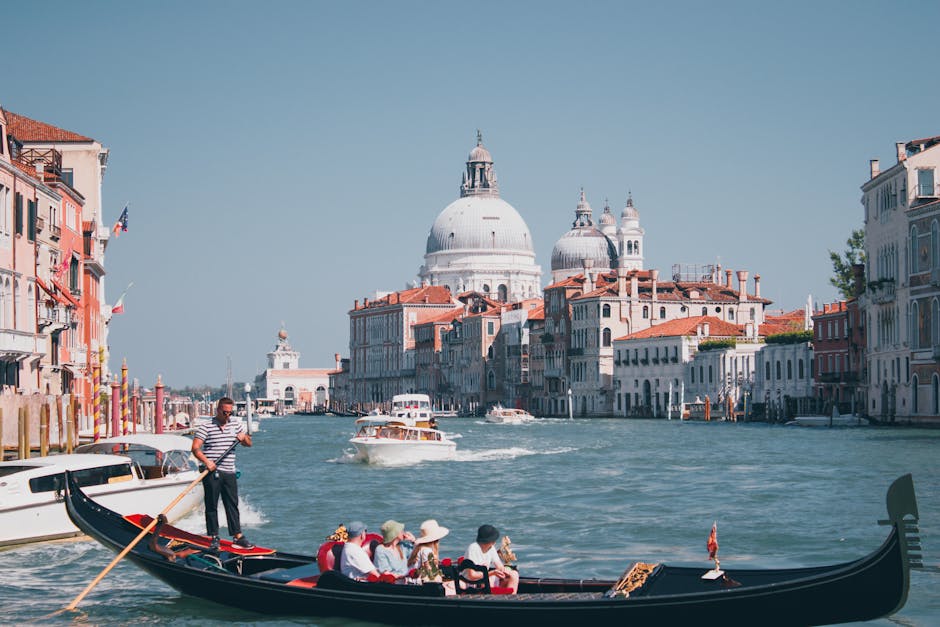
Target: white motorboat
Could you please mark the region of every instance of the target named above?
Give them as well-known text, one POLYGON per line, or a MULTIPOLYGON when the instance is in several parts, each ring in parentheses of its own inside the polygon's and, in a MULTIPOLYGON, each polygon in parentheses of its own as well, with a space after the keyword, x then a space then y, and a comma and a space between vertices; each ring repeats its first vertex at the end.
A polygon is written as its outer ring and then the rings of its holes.
MULTIPOLYGON (((89 494, 103 505, 122 513, 146 513, 156 515, 200 475, 195 460, 190 453, 191 441, 181 436, 169 435, 138 434, 111 438, 79 447, 79 453, 0 462, 0 546, 5 546, 81 535, 70 521, 62 504, 62 491, 65 470, 73 471, 79 482, 86 486, 89 494)), ((170 520, 178 520, 202 502, 202 486, 198 485, 167 514, 170 520)))
POLYGON ((454 456, 457 443, 436 427, 436 420, 431 409, 429 396, 421 394, 402 394, 393 397, 392 409, 389 414, 372 414, 356 420, 357 434, 349 441, 355 446, 358 458, 368 463, 383 464, 396 464, 427 460, 444 460, 454 456))
POLYGON ((534 417, 526 411, 521 409, 507 408, 503 407, 499 404, 492 407, 485 415, 485 422, 500 424, 522 424, 534 420, 534 417))
POLYGON ((867 424, 861 416, 850 414, 842 415, 835 413, 831 416, 821 415, 795 416, 793 420, 786 423, 788 425, 806 426, 815 427, 827 427, 832 426, 847 427, 862 426, 867 424))

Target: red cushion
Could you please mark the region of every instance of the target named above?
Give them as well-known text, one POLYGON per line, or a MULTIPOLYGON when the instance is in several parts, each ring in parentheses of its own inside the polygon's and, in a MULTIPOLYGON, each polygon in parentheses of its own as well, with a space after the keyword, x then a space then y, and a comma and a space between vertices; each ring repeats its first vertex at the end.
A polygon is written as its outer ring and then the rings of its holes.
POLYGON ((297 587, 310 588, 316 587, 317 581, 320 576, 316 575, 311 577, 301 578, 289 581, 286 585, 297 587))
POLYGON ((335 569, 338 565, 336 556, 333 549, 337 545, 341 546, 345 543, 336 541, 328 541, 321 545, 317 554, 317 563, 321 573, 326 571, 335 569))
POLYGON ((508 587, 491 587, 491 594, 512 594, 512 589, 508 587))

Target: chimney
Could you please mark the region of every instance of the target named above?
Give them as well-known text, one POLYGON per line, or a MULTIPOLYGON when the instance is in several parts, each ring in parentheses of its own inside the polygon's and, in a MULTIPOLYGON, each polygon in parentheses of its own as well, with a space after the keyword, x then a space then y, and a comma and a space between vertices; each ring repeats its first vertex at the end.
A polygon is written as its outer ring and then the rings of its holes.
POLYGON ((871 159, 870 162, 870 178, 873 179, 880 174, 880 165, 878 159, 871 159))
POLYGON ((748 271, 738 271, 737 276, 739 288, 739 302, 743 302, 747 300, 747 293, 746 291, 747 287, 748 271))
POLYGON ((364 298, 363 301, 363 307, 366 308, 367 308, 369 304, 369 300, 368 298, 364 298))
POLYGON ((630 298, 631 302, 635 302, 638 298, 638 274, 634 271, 631 275, 630 291, 631 289, 630 298))
POLYGON ((33 162, 36 170, 38 180, 43 180, 44 176, 45 163, 40 160, 33 162))
POLYGON ((719 262, 716 267, 715 273, 713 281, 715 283, 720 285, 721 279, 721 270, 722 270, 720 262, 719 262))
POLYGON ((355 301, 354 299, 354 310, 358 310, 359 308, 359 302, 357 298, 355 301))
POLYGON ((906 160, 906 152, 905 143, 901 142, 896 142, 897 161, 900 163, 906 160))
POLYGON ((336 370, 340 370, 341 366, 341 356, 338 352, 334 354, 335 364, 335 368, 336 370))
POLYGON ((617 284, 618 294, 620 298, 624 298, 626 291, 626 269, 622 266, 617 268, 616 274, 617 280, 617 284))
MULTIPOLYGON (((657 288, 659 271, 653 268, 650 272, 652 283, 651 294, 652 304, 655 305, 657 300, 657 288)), ((651 320, 656 319, 654 314, 651 310, 650 315, 651 320)))
POLYGON ((759 274, 755 274, 754 278, 754 282, 755 298, 760 298, 760 276, 759 274))
POLYGON ((731 288, 732 286, 732 275, 733 271, 729 269, 726 269, 725 272, 726 277, 725 284, 726 287, 731 288))
POLYGON ((853 295, 857 297, 864 293, 865 289, 865 282, 864 278, 865 268, 864 264, 853 264, 852 268, 853 282, 853 295))
POLYGON ((595 284, 593 272, 594 259, 582 259, 582 264, 584 275, 587 281, 588 285, 585 289, 585 291, 593 291, 595 284))

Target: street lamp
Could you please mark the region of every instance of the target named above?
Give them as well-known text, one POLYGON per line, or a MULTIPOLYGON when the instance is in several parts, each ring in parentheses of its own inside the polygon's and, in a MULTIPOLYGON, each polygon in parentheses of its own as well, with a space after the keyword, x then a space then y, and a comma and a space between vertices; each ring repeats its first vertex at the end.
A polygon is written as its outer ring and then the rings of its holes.
POLYGON ((570 386, 567 391, 569 419, 573 419, 573 412, 572 395, 572 391, 570 386))

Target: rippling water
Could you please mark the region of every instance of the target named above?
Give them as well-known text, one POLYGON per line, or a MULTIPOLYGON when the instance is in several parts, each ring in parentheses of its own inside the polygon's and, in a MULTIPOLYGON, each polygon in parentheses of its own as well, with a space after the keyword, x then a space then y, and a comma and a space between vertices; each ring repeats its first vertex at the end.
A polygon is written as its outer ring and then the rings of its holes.
MULTIPOLYGON (((361 518, 375 531, 386 518, 402 520, 414 532, 425 518, 435 518, 452 531, 442 542, 442 554, 460 555, 486 521, 511 537, 522 572, 529 575, 616 578, 635 560, 707 565, 705 543, 712 522, 718 520, 721 559, 725 567, 784 567, 828 564, 859 557, 877 548, 888 531, 875 523, 886 516, 884 494, 893 478, 912 471, 920 509, 925 571, 913 571, 909 602, 900 614, 874 624, 933 625, 940 620, 940 431, 872 428, 814 429, 751 424, 626 420, 542 420, 526 425, 494 425, 467 418, 443 420, 443 429, 459 434, 457 459, 402 467, 374 467, 355 462, 348 440, 354 430, 352 418, 276 417, 263 420, 253 448, 238 451, 243 520, 247 535, 257 544, 310 554, 339 523, 361 518)), ((110 561, 112 554, 88 539, 28 546, 0 552, 0 602, 4 622, 118 624, 263 623, 267 625, 347 625, 348 620, 266 617, 184 597, 127 563, 119 564, 83 602, 80 613, 46 617, 69 602, 110 561)), ((202 532, 202 515, 196 512, 180 526, 202 532)))

